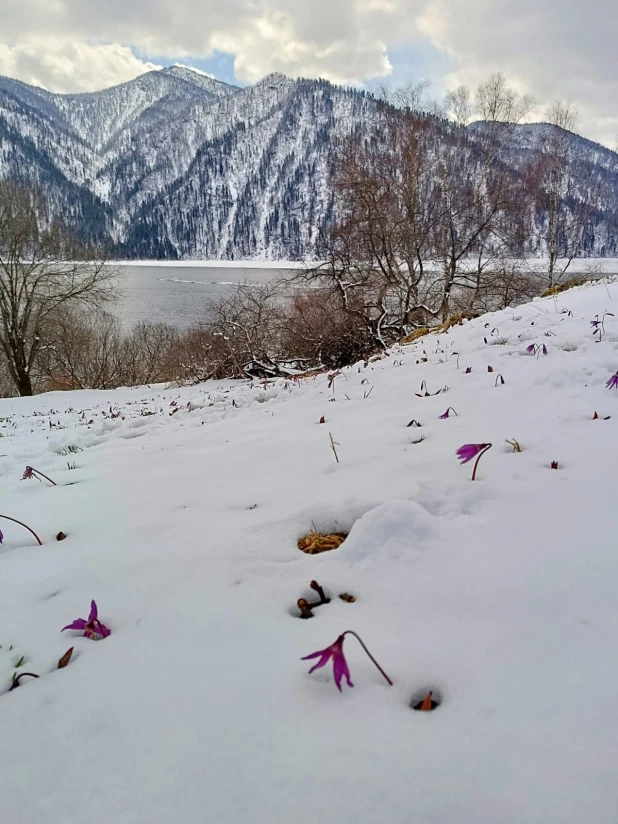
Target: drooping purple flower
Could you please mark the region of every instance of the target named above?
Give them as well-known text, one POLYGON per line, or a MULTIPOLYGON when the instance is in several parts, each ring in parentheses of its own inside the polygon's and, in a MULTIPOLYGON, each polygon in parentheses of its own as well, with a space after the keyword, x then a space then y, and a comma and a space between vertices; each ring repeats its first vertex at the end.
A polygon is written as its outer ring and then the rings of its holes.
POLYGON ((536 344, 531 344, 527 347, 526 348, 526 352, 530 353, 528 354, 532 354, 535 352, 536 348, 536 344))
POLYGON ((597 315, 597 319, 592 321, 590 321, 590 325, 593 327, 595 332, 596 332, 602 321, 598 320, 598 316, 597 315))
POLYGON ((458 449, 456 453, 462 465, 476 458, 472 472, 471 480, 474 481, 476 477, 477 468, 481 457, 492 447, 492 443, 486 443, 482 444, 465 444, 458 449))
POLYGON ((343 651, 344 634, 342 633, 332 645, 323 650, 317 651, 301 659, 304 660, 319 658, 319 660, 309 671, 309 675, 317 669, 326 665, 332 657, 333 660, 333 671, 335 683, 340 692, 342 691, 341 686, 341 682, 343 677, 347 679, 348 686, 353 687, 350 677, 350 672, 343 651))
POLYGON ((1 530, 0 531, 0 544, 4 543, 3 542, 3 534, 1 530))
POLYGON ((615 374, 607 381, 606 386, 609 389, 614 388, 618 388, 618 369, 615 374))
POLYGON ((450 417, 450 412, 451 412, 455 415, 457 415, 456 411, 451 407, 449 407, 443 414, 438 417, 441 419, 446 419, 450 417))
POLYGON ((57 484, 48 476, 31 466, 26 466, 24 473, 21 480, 31 479, 35 478, 41 481, 41 478, 45 478, 48 482, 55 486, 57 484))
POLYGON ((458 449, 456 453, 462 465, 474 459, 482 451, 490 445, 488 444, 465 444, 458 449))
POLYGON ((547 356, 548 352, 547 348, 545 344, 544 343, 541 348, 542 354, 547 356))
POLYGON ((94 640, 97 635, 106 638, 112 633, 98 618, 98 609, 95 601, 91 600, 91 608, 88 620, 79 618, 75 620, 70 624, 64 627, 61 631, 64 631, 68 629, 72 630, 83 631, 84 636, 94 640))

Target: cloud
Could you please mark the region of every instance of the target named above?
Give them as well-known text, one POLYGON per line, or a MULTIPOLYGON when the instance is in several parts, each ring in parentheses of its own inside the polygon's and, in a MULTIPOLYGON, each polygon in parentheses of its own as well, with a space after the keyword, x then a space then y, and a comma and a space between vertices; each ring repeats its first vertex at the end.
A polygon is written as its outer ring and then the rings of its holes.
MULTIPOLYGON (((359 83, 369 78, 386 76, 392 71, 387 52, 389 42, 393 42, 401 25, 407 21, 413 32, 413 10, 422 8, 423 0, 316 0, 302 3, 295 0, 203 0, 198 5, 192 0, 104 0, 0 0, 1 40, 11 50, 22 47, 24 42, 41 44, 44 39, 58 52, 53 43, 71 41, 83 44, 121 43, 144 55, 155 55, 173 60, 205 59, 217 51, 235 54, 235 68, 238 79, 251 82, 273 71, 281 71, 293 76, 322 76, 337 82, 359 83)), ((51 88, 63 82, 63 70, 70 74, 70 69, 57 66, 46 78, 45 85, 51 88)), ((128 68, 121 54, 115 56, 119 71, 128 68)), ((17 60, 15 64, 25 80, 23 64, 17 60)), ((41 57, 40 76, 48 71, 41 57)), ((33 66, 29 62, 27 70, 32 73, 33 66)), ((30 49, 30 57, 37 51, 30 49)))
POLYGON ((469 5, 456 0, 430 0, 419 20, 419 27, 435 46, 448 53, 458 68, 444 80, 451 88, 461 83, 474 85, 494 71, 502 71, 519 90, 533 93, 539 101, 537 117, 542 118, 546 106, 556 99, 565 99, 574 103, 581 113, 581 125, 584 133, 613 147, 618 139, 618 65, 615 38, 618 27, 618 5, 612 0, 590 0, 587 4, 576 0, 503 0, 475 0, 475 13, 471 15, 469 5))
POLYGON ((125 80, 151 68, 148 56, 187 64, 223 52, 234 55, 235 74, 240 81, 252 82, 275 70, 294 76, 321 76, 336 82, 358 84, 390 76, 395 55, 429 53, 428 43, 435 54, 445 55, 427 68, 437 88, 453 86, 463 81, 474 85, 493 71, 500 70, 522 91, 533 92, 545 105, 557 98, 569 98, 582 110, 582 131, 613 145, 618 135, 618 70, 614 40, 618 25, 618 4, 611 0, 501 0, 257 0, 102 0, 0 0, 0 72, 56 90, 69 91, 94 89, 125 80))
POLYGON ((133 54, 130 48, 116 44, 93 45, 83 42, 63 39, 41 38, 34 36, 10 47, 0 42, 0 73, 49 90, 61 92, 82 92, 105 88, 132 79, 140 74, 160 67, 147 61, 142 61, 133 54))

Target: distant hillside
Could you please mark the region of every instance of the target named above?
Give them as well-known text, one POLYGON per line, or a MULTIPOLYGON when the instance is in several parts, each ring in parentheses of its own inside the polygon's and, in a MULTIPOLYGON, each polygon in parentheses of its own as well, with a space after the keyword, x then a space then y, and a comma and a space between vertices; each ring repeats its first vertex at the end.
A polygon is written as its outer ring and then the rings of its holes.
MULTIPOLYGON (((43 184, 54 210, 85 237, 106 240, 118 256, 173 259, 178 257, 295 259, 320 252, 316 245, 319 231, 332 221, 333 208, 329 182, 334 156, 342 141, 352 134, 378 139, 386 106, 363 92, 337 87, 325 81, 292 80, 275 74, 244 90, 181 66, 172 66, 109 89, 87 94, 59 95, 0 76, 0 175, 32 180, 43 184)), ((618 256, 618 155, 576 135, 570 135, 570 173, 579 191, 594 191, 594 213, 586 239, 587 255, 618 256)), ((525 161, 538 152, 548 124, 533 124, 511 129, 501 160, 517 175, 525 161)))

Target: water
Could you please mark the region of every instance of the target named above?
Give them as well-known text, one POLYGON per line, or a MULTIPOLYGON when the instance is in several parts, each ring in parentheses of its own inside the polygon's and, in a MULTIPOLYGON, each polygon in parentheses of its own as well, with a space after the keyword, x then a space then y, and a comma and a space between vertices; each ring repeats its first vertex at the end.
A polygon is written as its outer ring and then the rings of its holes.
MULTIPOLYGON (((254 264, 222 265, 186 262, 179 264, 150 264, 115 265, 120 274, 119 282, 122 295, 114 310, 127 330, 140 321, 160 322, 185 329, 206 319, 209 302, 229 292, 243 282, 260 283, 290 275, 294 264, 273 264, 259 267, 254 264)), ((616 273, 618 269, 617 261, 612 259, 574 260, 569 268, 567 277, 578 274, 590 273, 591 267, 598 271, 596 277, 616 273)))
POLYGON ((284 269, 281 265, 264 267, 196 265, 141 264, 137 265, 117 265, 121 297, 112 311, 119 317, 124 327, 129 328, 139 321, 146 321, 169 324, 181 329, 185 329, 206 319, 209 302, 229 292, 243 282, 264 283, 290 274, 290 269, 284 269))

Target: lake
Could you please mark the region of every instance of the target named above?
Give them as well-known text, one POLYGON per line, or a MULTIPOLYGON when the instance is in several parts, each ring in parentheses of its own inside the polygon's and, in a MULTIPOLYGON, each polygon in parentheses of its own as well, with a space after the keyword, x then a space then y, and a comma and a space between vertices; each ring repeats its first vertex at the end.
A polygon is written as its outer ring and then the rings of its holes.
POLYGON ((113 310, 126 329, 141 321, 148 321, 172 325, 178 328, 186 328, 206 319, 208 303, 244 283, 261 283, 289 275, 295 264, 273 263, 257 265, 253 263, 225 264, 183 262, 178 264, 156 263, 114 264, 119 273, 120 300, 113 310))
MULTIPOLYGON (((245 282, 260 283, 290 275, 300 265, 287 262, 209 262, 188 261, 173 263, 142 262, 113 264, 119 271, 122 296, 114 310, 125 328, 129 328, 139 321, 147 321, 164 323, 185 329, 206 319, 208 303, 245 282)), ((614 259, 573 260, 567 275, 588 274, 592 277, 617 273, 618 261, 614 259)), ((539 260, 526 265, 543 266, 543 261, 539 260)))

